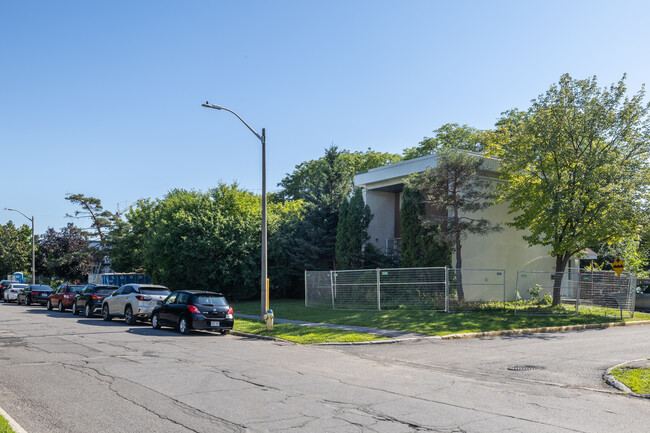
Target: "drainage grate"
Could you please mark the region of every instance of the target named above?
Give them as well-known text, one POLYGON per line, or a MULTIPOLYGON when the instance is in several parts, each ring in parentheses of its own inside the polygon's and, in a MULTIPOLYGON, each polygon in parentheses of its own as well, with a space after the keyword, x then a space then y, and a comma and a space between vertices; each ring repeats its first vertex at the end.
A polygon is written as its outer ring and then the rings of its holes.
POLYGON ((538 370, 542 370, 545 368, 541 366, 527 365, 522 365, 520 366, 512 366, 507 368, 508 370, 515 371, 523 371, 538 370))

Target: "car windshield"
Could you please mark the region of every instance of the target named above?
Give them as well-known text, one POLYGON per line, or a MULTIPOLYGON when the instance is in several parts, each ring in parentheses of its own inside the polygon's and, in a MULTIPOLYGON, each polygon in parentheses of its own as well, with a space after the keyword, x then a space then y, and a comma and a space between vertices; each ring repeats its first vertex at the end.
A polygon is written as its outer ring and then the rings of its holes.
POLYGON ((96 289, 94 293, 98 295, 104 295, 104 296, 112 294, 115 290, 116 289, 101 288, 100 289, 96 289))
POLYGON ((212 306, 224 306, 228 305, 226 300, 224 297, 208 295, 196 295, 194 298, 194 303, 196 304, 212 306))
POLYGON ((152 295, 161 295, 166 296, 170 294, 171 293, 168 289, 152 288, 140 288, 140 292, 141 294, 152 295))
POLYGON ((81 286, 70 286, 69 288, 71 292, 77 293, 81 291, 84 288, 81 286))

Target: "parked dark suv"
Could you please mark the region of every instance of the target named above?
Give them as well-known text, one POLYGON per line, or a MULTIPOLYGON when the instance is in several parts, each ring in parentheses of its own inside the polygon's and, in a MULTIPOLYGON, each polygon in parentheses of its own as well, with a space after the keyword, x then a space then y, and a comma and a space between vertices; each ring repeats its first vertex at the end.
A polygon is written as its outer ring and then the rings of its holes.
POLYGON ((168 296, 162 303, 153 310, 151 320, 152 326, 157 329, 163 326, 177 327, 182 334, 187 334, 192 329, 200 329, 217 330, 224 334, 228 333, 233 327, 234 323, 233 310, 221 293, 189 290, 185 291, 177 291, 168 296))
POLYGON ((72 308, 72 314, 75 315, 83 313, 85 317, 89 318, 93 316, 95 312, 101 312, 103 300, 117 290, 118 286, 108 285, 99 285, 89 284, 84 287, 81 292, 77 293, 73 301, 72 308))

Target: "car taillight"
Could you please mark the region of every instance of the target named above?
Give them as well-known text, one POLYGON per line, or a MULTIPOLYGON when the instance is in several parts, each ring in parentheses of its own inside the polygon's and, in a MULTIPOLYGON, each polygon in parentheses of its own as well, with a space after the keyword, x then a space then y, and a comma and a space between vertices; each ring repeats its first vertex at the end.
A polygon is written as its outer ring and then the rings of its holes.
POLYGON ((192 305, 188 305, 188 308, 190 312, 196 314, 200 314, 200 311, 196 306, 192 305))
POLYGON ((227 320, 228 319, 232 319, 233 317, 234 312, 232 307, 230 307, 226 315, 227 320))
POLYGON ((103 300, 103 297, 101 296, 95 295, 93 295, 91 296, 93 300, 103 300))
POLYGON ((140 295, 135 295, 136 299, 140 301, 151 301, 152 299, 151 297, 140 295))

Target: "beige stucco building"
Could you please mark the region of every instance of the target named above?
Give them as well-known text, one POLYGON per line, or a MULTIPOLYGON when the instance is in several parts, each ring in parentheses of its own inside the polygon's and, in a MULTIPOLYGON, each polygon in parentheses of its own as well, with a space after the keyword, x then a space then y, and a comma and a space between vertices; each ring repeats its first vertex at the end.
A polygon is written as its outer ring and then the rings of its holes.
MULTIPOLYGON (((505 269, 506 291, 515 294, 517 271, 547 271, 551 272, 555 270, 555 260, 550 256, 548 247, 530 246, 522 238, 524 232, 503 225, 512 219, 508 212, 508 205, 499 204, 490 207, 480 215, 504 227, 503 231, 483 236, 470 235, 462 241, 462 251, 463 269, 505 269)), ((403 161, 356 174, 354 180, 355 185, 363 188, 365 200, 374 216, 368 228, 368 233, 373 244, 386 252, 398 247, 401 239, 400 220, 400 209, 404 178, 413 173, 425 171, 427 167, 434 167, 436 163, 436 155, 430 155, 410 160, 403 161)), ((499 160, 486 157, 483 166, 486 176, 498 183, 498 172, 499 160)), ((455 266, 455 255, 452 254, 452 266, 455 266)))

